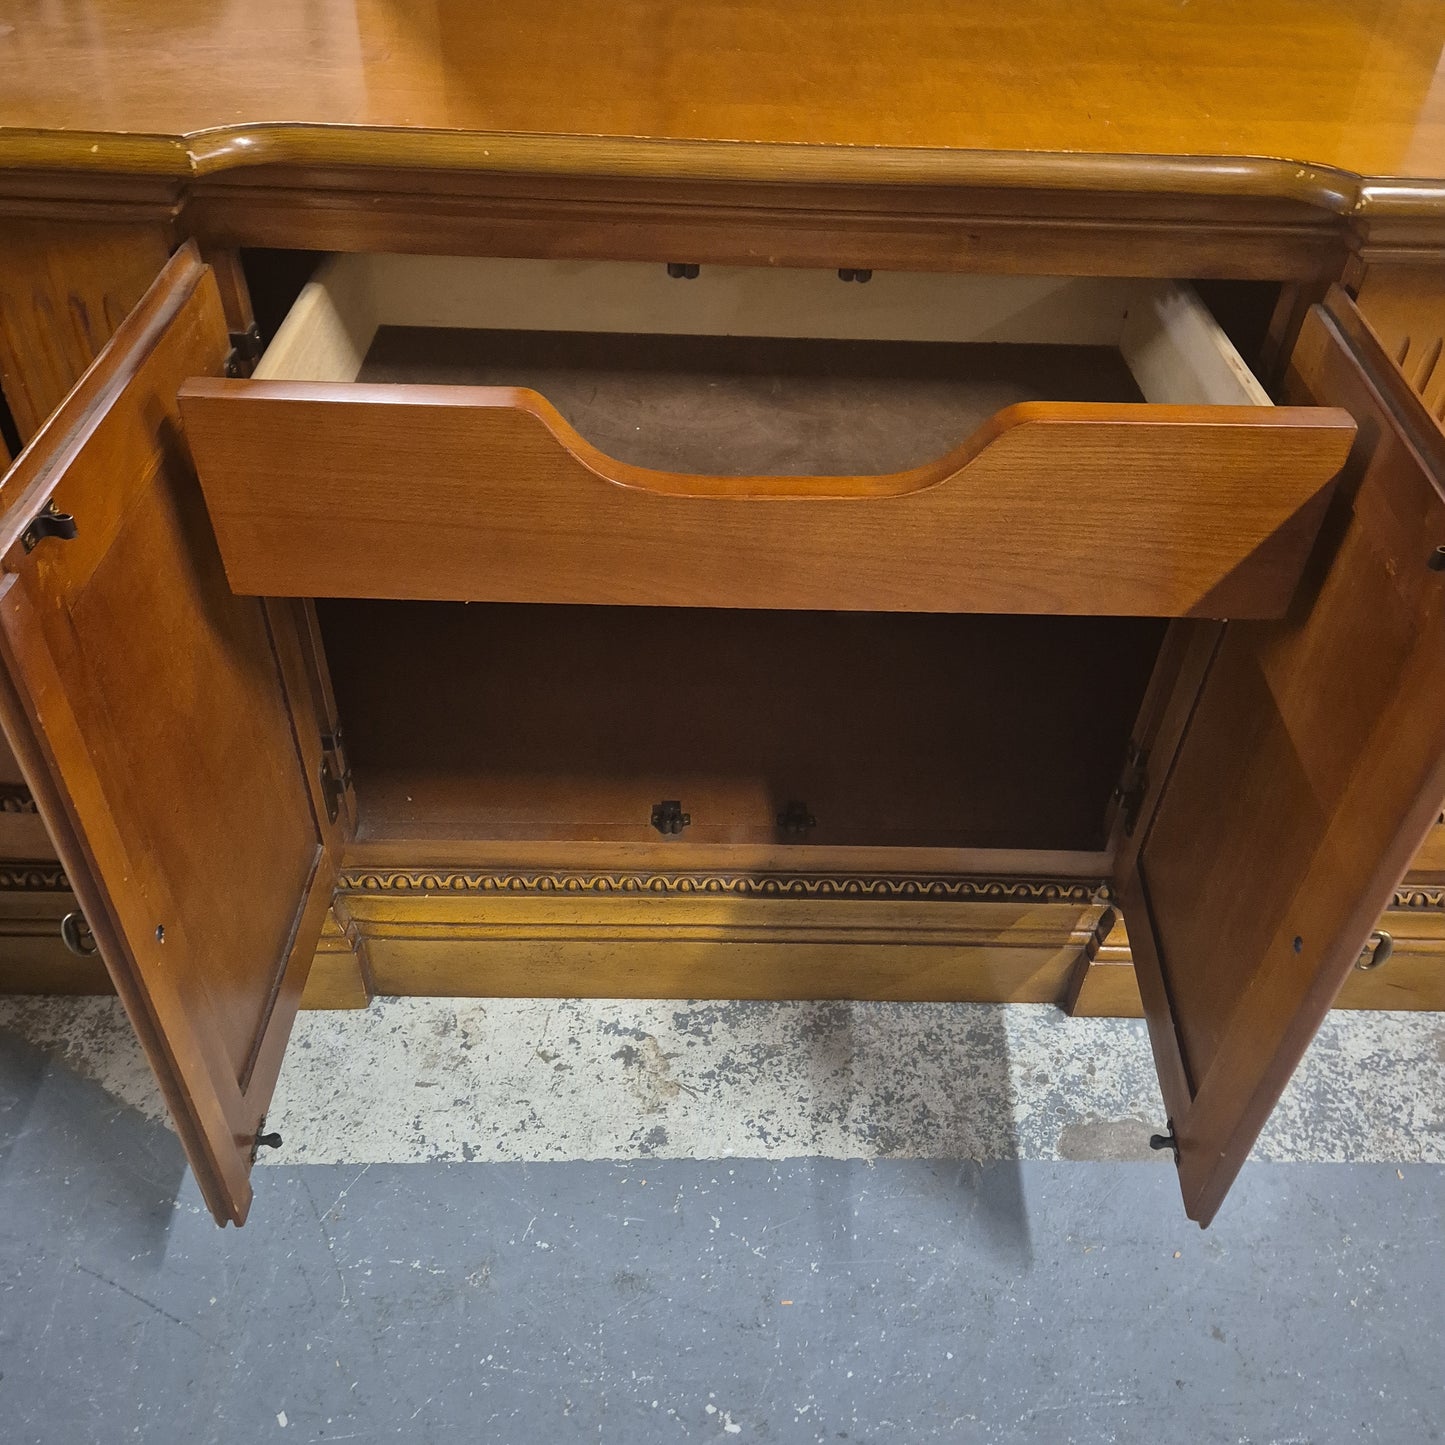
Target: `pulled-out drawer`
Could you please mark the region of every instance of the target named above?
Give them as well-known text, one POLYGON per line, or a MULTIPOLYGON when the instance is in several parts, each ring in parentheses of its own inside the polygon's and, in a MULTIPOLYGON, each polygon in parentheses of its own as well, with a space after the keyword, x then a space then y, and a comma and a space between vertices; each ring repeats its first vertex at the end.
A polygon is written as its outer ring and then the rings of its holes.
POLYGON ((659 265, 351 255, 330 260, 302 293, 251 379, 194 379, 181 393, 184 424, 232 588, 245 594, 740 607, 1225 617, 1277 617, 1287 608, 1355 428, 1347 413, 1323 407, 1275 407, 1191 289, 1174 283, 879 273, 865 284, 841 284, 838 272, 709 267, 686 279, 659 265))

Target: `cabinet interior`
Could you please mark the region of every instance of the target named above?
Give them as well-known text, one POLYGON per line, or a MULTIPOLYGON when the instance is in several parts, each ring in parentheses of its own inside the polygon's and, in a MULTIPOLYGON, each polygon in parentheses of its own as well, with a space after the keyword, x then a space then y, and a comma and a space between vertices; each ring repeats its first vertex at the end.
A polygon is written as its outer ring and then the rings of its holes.
POLYGON ((1166 624, 1150 619, 1043 618, 332 600, 317 607, 355 783, 359 841, 481 842, 490 840, 658 842, 653 805, 678 800, 692 822, 670 843, 680 860, 693 844, 1093 851, 1105 847, 1105 814, 1166 624), (798 834, 778 820, 798 803, 816 822, 798 834))
MULTIPOLYGON (((811 849, 884 848, 1097 854, 1106 847, 1111 798, 1167 624, 1159 619, 761 611, 320 599, 317 611, 354 779, 360 846, 401 858, 494 843, 662 845, 681 865, 698 846, 763 845, 802 860, 811 849), (663 801, 678 801, 691 822, 664 845, 650 814, 663 801)), ((304 292, 294 256, 278 271, 251 259, 259 312, 280 327, 258 378, 534 387, 605 454, 643 467, 720 474, 860 474, 904 470, 948 450, 1004 406, 1028 399, 1269 403, 1269 398, 1194 291, 1168 283, 1073 279, 880 276, 863 286, 825 274, 710 268, 696 281, 667 278, 661 266, 369 257, 332 258, 304 292)), ((1261 335, 1274 288, 1225 291, 1231 334, 1261 335)))

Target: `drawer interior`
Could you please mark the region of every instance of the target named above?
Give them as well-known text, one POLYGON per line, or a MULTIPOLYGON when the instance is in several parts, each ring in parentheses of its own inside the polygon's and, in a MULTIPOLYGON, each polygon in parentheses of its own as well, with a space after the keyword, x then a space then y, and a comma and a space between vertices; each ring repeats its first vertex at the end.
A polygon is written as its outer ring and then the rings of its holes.
POLYGON ((360 845, 393 844, 403 858, 491 840, 657 845, 653 805, 677 800, 692 820, 666 847, 680 861, 697 844, 775 844, 789 847, 1102 850, 1111 795, 1165 626, 1149 619, 1059 619, 645 608, 329 601, 317 608, 355 782, 360 845), (782 822, 791 803, 808 820, 800 829, 782 822))
POLYGON ((299 298, 254 373, 256 379, 526 388, 544 397, 579 435, 613 460, 662 472, 727 476, 853 476, 900 473, 943 457, 1005 407, 1031 401, 1268 406, 1271 400, 1216 321, 1187 284, 1154 281, 881 273, 865 283, 841 282, 834 271, 708 266, 685 280, 654 264, 351 255, 329 259, 299 298))
POLYGON ((363 382, 528 388, 546 398, 577 433, 611 459, 655 471, 726 476, 815 476, 895 473, 917 468, 943 455, 1006 407, 1029 401, 1139 402, 1145 399, 1119 350, 1107 346, 840 340, 805 338, 687 336, 381 326, 356 377, 363 382))

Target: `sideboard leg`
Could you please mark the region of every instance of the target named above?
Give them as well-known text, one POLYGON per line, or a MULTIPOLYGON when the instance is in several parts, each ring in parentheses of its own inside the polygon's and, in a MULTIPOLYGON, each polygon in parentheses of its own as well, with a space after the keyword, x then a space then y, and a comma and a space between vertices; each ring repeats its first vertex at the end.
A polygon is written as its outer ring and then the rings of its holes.
POLYGON ((300 1003, 301 1009, 365 1009, 373 998, 373 983, 364 941, 355 925, 336 902, 328 914, 300 1003))

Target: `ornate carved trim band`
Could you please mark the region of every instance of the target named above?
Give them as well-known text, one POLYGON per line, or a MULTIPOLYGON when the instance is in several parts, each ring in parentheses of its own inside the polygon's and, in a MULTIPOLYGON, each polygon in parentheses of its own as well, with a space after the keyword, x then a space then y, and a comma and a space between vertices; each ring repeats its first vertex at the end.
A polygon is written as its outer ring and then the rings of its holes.
POLYGON ((29 790, 21 784, 2 784, 0 788, 0 812, 15 814, 38 814, 38 807, 29 790))
POLYGON ((1391 908, 1406 910, 1445 910, 1445 885, 1432 887, 1408 887, 1397 890, 1393 897, 1391 908))
POLYGON ((0 891, 48 891, 65 892, 70 891, 70 885, 62 869, 57 864, 23 863, 0 864, 0 891))
POLYGON ((438 894, 457 893, 536 894, 713 895, 771 898, 960 901, 1002 901, 1087 904, 1109 900, 1105 880, 944 875, 849 875, 777 873, 739 874, 710 872, 574 871, 359 870, 342 873, 338 887, 350 892, 438 894))

